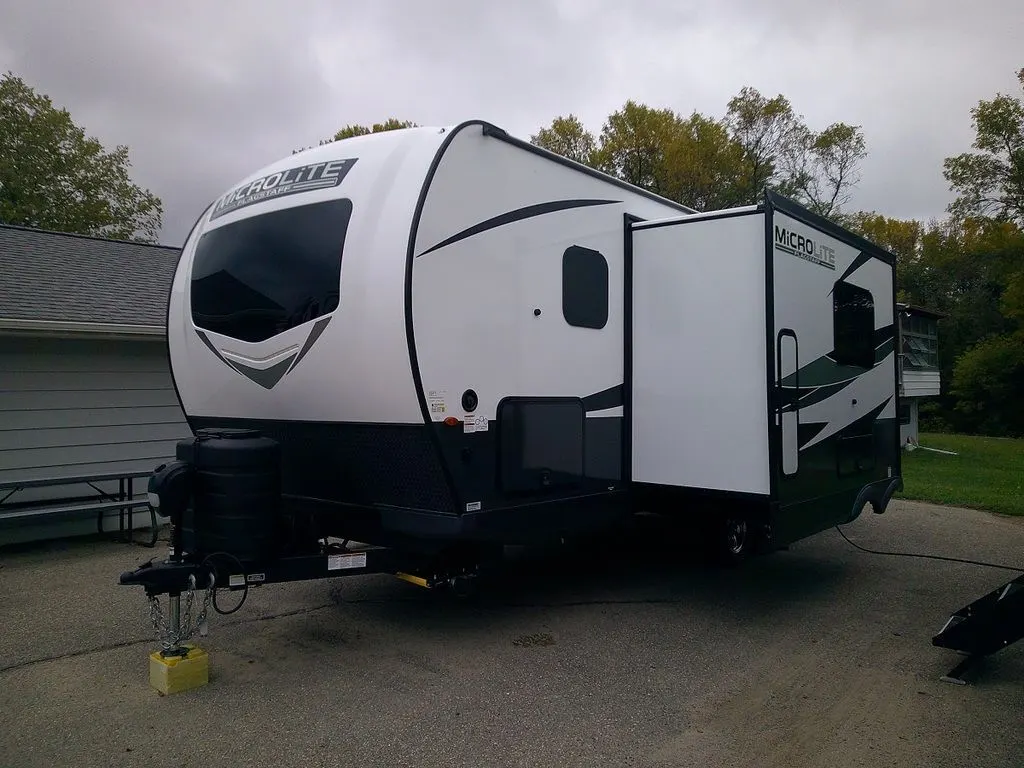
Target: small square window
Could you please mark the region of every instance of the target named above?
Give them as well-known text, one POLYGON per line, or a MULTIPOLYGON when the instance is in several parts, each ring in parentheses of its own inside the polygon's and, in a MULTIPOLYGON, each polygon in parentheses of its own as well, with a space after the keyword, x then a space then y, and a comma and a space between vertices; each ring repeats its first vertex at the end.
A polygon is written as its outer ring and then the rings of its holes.
POLYGON ((607 325, 609 309, 609 274, 607 261, 599 251, 573 245, 563 253, 562 268, 562 301, 563 315, 567 323, 573 326, 600 329, 607 325))
POLYGON ((845 282, 837 282, 834 287, 833 297, 834 319, 834 353, 836 362, 842 365, 856 366, 869 369, 873 367, 875 360, 874 337, 874 305, 871 293, 865 289, 845 282))

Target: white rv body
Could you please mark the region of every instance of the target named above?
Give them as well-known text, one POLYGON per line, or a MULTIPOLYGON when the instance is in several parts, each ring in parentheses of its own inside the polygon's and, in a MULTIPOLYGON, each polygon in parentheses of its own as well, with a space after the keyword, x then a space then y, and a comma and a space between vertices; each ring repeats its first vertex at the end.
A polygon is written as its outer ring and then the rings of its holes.
MULTIPOLYGON (((233 186, 232 190, 248 190, 255 180, 270 179, 291 169, 356 159, 339 185, 279 197, 242 207, 211 220, 216 204, 206 211, 185 243, 171 293, 168 318, 170 351, 176 385, 188 416, 281 421, 407 423, 421 419, 412 382, 404 317, 406 253, 410 226, 426 173, 446 135, 434 128, 406 132, 400 142, 386 134, 372 134, 307 150, 266 166, 233 186), (302 205, 309 205, 343 197, 352 200, 354 214, 345 233, 338 307, 324 331, 300 362, 271 388, 250 385, 231 368, 222 364, 196 336, 190 312, 192 267, 198 240, 208 233, 249 218, 302 205)), ((309 322, 260 342, 250 343, 212 332, 207 334, 218 354, 249 367, 265 370, 300 351, 314 324, 309 322)))
POLYGON ((313 519, 316 532, 411 548, 423 543, 529 540, 595 527, 638 508, 681 511, 710 497, 786 541, 821 530, 868 501, 883 510, 898 478, 898 456, 890 457, 887 435, 896 426, 891 351, 863 370, 828 368, 835 333, 831 289, 837 277, 872 290, 875 309, 869 324, 883 345, 892 326, 892 263, 888 256, 779 198, 733 211, 702 214, 527 144, 482 121, 451 127, 391 131, 331 143, 284 158, 239 181, 203 213, 185 244, 169 300, 167 344, 181 405, 193 429, 242 427, 258 430, 281 445, 281 494, 290 515, 313 519), (835 263, 824 267, 766 240, 776 223, 826 249, 835 263), (828 474, 832 455, 872 461, 845 476, 828 474), (809 375, 835 379, 806 388, 809 375))

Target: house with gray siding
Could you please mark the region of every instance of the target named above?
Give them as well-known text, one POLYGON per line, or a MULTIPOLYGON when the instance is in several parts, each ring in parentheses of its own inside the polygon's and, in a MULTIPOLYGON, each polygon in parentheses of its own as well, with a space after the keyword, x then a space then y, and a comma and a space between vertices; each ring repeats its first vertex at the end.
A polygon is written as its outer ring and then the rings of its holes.
MULTIPOLYGON (((173 387, 165 348, 165 312, 179 249, 0 225, 0 483, 8 488, 0 494, 9 503, 87 495, 95 488, 25 487, 11 494, 10 485, 18 481, 136 470, 148 471, 174 455, 175 441, 190 434, 173 387)), ((67 519, 38 518, 3 522, 0 503, 0 544, 97 531, 96 515, 67 519)), ((150 514, 140 509, 133 519, 136 525, 149 525, 150 514)), ((136 495, 146 493, 144 479, 135 482, 136 495)), ((108 524, 118 529, 116 510, 108 524)), ((99 490, 117 490, 116 481, 99 490)))

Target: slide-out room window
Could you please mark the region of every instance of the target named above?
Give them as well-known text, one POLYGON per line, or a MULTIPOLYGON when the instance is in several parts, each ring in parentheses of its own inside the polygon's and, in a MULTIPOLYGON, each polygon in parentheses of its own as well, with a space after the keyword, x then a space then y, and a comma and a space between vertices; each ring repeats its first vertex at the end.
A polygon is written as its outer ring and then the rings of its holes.
POLYGON ((869 369, 874 366, 875 358, 874 329, 874 302, 869 290, 841 281, 835 284, 833 294, 834 324, 834 349, 835 361, 841 365, 856 366, 869 369))
POLYGON ((564 319, 572 326, 600 329, 607 324, 609 309, 609 277, 607 261, 599 251, 573 245, 564 252, 562 262, 562 304, 564 319))

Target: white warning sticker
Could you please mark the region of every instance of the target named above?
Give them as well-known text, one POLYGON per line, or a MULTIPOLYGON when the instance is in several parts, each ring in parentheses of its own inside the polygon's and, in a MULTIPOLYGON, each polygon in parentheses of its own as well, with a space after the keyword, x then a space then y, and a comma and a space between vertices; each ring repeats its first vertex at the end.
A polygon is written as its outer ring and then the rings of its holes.
POLYGON ((444 414, 447 412, 446 403, 446 398, 447 394, 446 390, 430 390, 427 397, 430 414, 444 414))
POLYGON ((242 574, 234 574, 229 576, 229 587, 239 587, 245 585, 245 576, 242 574))
POLYGON ((328 556, 327 570, 332 570, 366 568, 367 558, 366 553, 352 553, 350 554, 340 554, 328 556))
POLYGON ((479 511, 482 505, 480 501, 470 502, 466 504, 466 512, 479 511))
POLYGON ((464 432, 468 433, 479 432, 484 432, 488 430, 488 420, 486 416, 475 415, 466 415, 464 419, 464 432))

